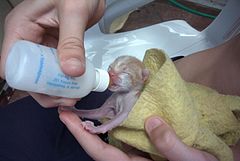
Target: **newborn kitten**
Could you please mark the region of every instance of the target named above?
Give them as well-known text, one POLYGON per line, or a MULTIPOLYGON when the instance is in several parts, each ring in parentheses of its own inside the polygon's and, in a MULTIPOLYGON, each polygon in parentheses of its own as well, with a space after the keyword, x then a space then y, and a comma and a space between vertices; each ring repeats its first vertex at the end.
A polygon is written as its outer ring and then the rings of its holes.
POLYGON ((110 119, 99 126, 95 126, 92 121, 86 121, 82 123, 85 129, 92 133, 104 133, 116 127, 120 124, 127 118, 129 113, 133 107, 140 95, 141 91, 144 87, 144 83, 147 79, 149 75, 149 70, 146 69, 141 61, 134 57, 130 56, 121 56, 116 59, 109 67, 108 71, 110 76, 110 84, 108 89, 114 93, 105 101, 105 102, 100 108, 91 110, 79 110, 75 108, 71 110, 79 116, 84 118, 95 119, 99 119, 106 118, 110 119))

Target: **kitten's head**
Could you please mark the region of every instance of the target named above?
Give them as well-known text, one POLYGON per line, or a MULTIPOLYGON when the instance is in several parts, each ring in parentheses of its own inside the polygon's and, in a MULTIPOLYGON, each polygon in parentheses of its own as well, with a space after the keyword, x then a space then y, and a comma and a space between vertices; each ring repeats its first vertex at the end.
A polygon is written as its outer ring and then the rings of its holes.
POLYGON ((147 79, 149 74, 149 71, 145 68, 143 63, 138 59, 134 57, 130 56, 120 56, 109 66, 108 73, 109 71, 110 78, 111 84, 110 82, 109 90, 113 91, 114 92, 127 92, 131 90, 141 90, 143 87, 144 83, 147 79))

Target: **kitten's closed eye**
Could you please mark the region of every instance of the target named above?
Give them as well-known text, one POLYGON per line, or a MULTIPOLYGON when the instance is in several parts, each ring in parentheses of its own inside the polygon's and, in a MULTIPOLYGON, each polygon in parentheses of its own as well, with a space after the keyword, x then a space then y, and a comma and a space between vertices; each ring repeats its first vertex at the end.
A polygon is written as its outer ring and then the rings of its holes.
POLYGON ((132 82, 132 78, 130 74, 122 72, 122 73, 119 74, 119 80, 121 83, 126 82, 132 82))
POLYGON ((131 73, 127 71, 120 72, 123 74, 130 75, 131 75, 131 73))
POLYGON ((123 71, 127 71, 128 69, 126 65, 125 64, 122 68, 123 71))

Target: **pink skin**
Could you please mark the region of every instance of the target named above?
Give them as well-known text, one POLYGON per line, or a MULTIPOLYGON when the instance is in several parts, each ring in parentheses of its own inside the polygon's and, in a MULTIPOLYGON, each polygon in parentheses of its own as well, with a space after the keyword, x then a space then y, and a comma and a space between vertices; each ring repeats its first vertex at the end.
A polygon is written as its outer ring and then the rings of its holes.
POLYGON ((92 110, 79 110, 75 108, 69 109, 80 117, 92 119, 97 119, 108 118, 109 120, 99 126, 95 126, 92 121, 86 121, 82 123, 85 129, 92 133, 104 133, 116 127, 120 124, 127 118, 129 113, 133 107, 137 100, 144 85, 144 82, 148 79, 149 71, 142 66, 142 62, 133 57, 127 56, 122 56, 117 59, 109 68, 109 73, 111 82, 109 86, 110 91, 114 92, 105 102, 100 108, 92 110), (131 63, 131 67, 127 64, 131 63), (133 70, 130 68, 134 68, 133 70))
MULTIPOLYGON (((85 30, 99 21, 105 10, 105 0, 21 0, 22 2, 17 5, 6 17, 4 24, 4 38, 2 43, 0 65, 0 76, 5 80, 5 65, 7 56, 12 45, 19 40, 26 40, 51 47, 57 48, 60 67, 65 74, 73 77, 80 76, 84 73, 85 68, 84 39, 84 34, 85 30)), ((30 92, 29 94, 43 107, 70 106, 74 106, 77 100, 68 98, 58 97, 35 93, 30 92)))

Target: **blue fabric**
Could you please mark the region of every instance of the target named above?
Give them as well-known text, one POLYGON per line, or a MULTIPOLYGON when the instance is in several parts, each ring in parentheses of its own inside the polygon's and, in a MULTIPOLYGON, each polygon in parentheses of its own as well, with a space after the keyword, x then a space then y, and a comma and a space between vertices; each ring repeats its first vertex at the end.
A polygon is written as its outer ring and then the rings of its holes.
MULTIPOLYGON (((59 119, 58 115, 57 108, 53 108, 47 109, 40 106, 34 99, 29 96, 25 98, 8 105, 5 107, 0 107, 0 161, 93 161, 84 151, 62 122, 59 119)), ((109 91, 102 93, 92 93, 77 103, 77 107, 87 109, 100 107, 104 102, 111 94, 109 91)))

